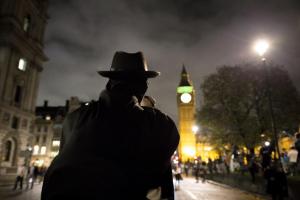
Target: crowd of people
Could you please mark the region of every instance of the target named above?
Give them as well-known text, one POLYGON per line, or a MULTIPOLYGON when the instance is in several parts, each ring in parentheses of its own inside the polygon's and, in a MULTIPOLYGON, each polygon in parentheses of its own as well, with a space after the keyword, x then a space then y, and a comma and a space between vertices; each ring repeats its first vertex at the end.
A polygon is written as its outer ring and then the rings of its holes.
POLYGON ((17 170, 17 174, 13 188, 13 190, 15 190, 19 187, 20 191, 21 189, 22 191, 24 183, 26 185, 26 189, 33 189, 36 182, 39 183, 41 183, 46 172, 47 168, 44 166, 39 167, 33 164, 32 164, 29 166, 23 165, 19 166, 17 170))
POLYGON ((294 144, 293 144, 289 150, 281 149, 280 159, 276 159, 274 145, 270 143, 264 143, 259 152, 259 154, 255 154, 254 149, 250 149, 247 154, 234 148, 233 152, 228 156, 224 156, 214 160, 209 158, 207 162, 203 161, 200 156, 192 161, 190 160, 183 162, 176 160, 173 164, 173 172, 176 183, 175 188, 179 189, 179 184, 182 179, 181 173, 185 175, 185 177, 194 176, 197 184, 201 178, 203 184, 206 180, 208 174, 228 174, 236 172, 243 174, 249 173, 253 184, 256 184, 256 178, 259 173, 265 180, 266 190, 272 197, 272 199, 283 199, 288 195, 287 186, 287 176, 293 176, 300 175, 300 133, 298 133, 294 144))

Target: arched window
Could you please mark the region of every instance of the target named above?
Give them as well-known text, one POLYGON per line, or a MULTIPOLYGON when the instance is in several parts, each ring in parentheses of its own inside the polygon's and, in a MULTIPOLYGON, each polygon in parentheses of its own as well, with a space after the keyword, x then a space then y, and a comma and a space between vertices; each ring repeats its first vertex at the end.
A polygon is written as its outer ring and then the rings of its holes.
POLYGON ((4 161, 8 162, 9 160, 10 162, 10 159, 12 151, 12 141, 8 140, 7 142, 6 140, 5 147, 5 155, 4 153, 5 157, 4 155, 4 161))

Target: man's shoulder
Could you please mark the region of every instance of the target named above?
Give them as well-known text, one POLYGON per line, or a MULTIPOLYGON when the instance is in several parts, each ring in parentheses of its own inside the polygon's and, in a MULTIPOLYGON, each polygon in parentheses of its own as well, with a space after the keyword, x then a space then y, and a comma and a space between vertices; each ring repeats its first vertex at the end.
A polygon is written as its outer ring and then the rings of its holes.
POLYGON ((67 121, 72 121, 84 116, 86 116, 93 113, 98 111, 98 109, 95 109, 98 107, 99 101, 92 101, 82 105, 76 109, 67 114, 66 118, 64 119, 67 121))
POLYGON ((173 121, 167 114, 156 108, 147 107, 143 107, 144 110, 143 111, 147 116, 152 117, 153 117, 160 120, 164 120, 168 121, 173 122, 173 121))
POLYGON ((148 124, 149 128, 151 129, 151 128, 155 129, 157 128, 161 130, 177 130, 176 124, 175 123, 167 114, 163 112, 158 109, 154 108, 144 108, 143 115, 144 113, 143 121, 144 124, 148 124))

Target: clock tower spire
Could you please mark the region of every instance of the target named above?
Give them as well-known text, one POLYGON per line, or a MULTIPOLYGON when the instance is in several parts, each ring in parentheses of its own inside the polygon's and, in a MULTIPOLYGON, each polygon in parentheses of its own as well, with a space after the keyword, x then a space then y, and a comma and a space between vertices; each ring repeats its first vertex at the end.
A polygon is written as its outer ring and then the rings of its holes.
POLYGON ((190 158, 194 158, 196 155, 196 139, 192 129, 195 123, 195 93, 192 82, 186 69, 185 65, 183 65, 182 69, 180 82, 177 88, 177 100, 179 119, 179 124, 180 142, 178 148, 178 152, 180 157, 183 162, 190 158))

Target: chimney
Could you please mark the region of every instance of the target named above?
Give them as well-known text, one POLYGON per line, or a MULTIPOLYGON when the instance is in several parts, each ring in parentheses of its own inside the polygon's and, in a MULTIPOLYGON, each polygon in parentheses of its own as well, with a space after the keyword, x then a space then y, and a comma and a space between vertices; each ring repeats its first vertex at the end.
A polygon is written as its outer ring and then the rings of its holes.
POLYGON ((44 100, 44 107, 48 107, 48 100, 44 100))

